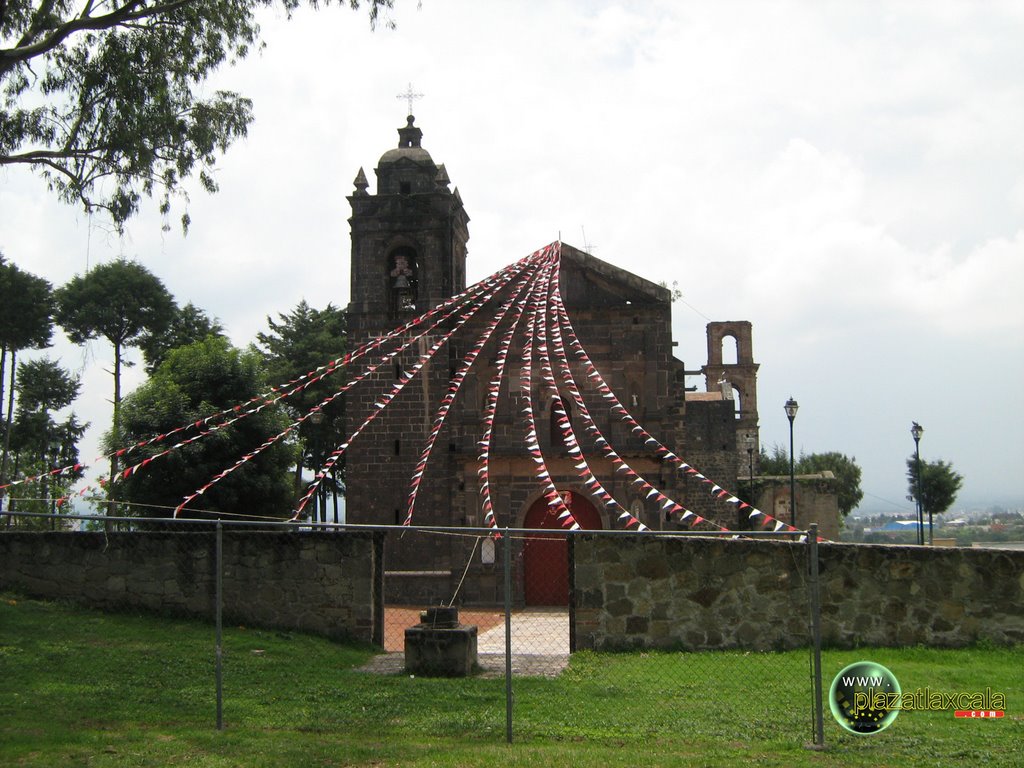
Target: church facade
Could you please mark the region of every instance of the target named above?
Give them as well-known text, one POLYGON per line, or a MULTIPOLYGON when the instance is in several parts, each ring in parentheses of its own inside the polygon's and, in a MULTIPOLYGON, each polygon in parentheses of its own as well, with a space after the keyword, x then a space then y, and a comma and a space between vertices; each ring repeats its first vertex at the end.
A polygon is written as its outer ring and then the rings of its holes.
MULTIPOLYGON (((563 243, 557 280, 567 313, 582 347, 637 422, 679 456, 731 491, 747 468, 749 436, 757 440, 756 375, 749 323, 714 323, 708 326, 709 361, 700 371, 688 371, 673 355, 670 290, 563 243), (687 392, 686 376, 704 373, 707 392, 687 392), (722 352, 735 342, 735 361, 722 352)), ((457 188, 422 145, 422 133, 411 115, 399 132, 398 146, 385 152, 377 163, 375 193, 360 168, 351 197, 351 302, 347 309, 350 350, 373 341, 465 290, 470 220, 457 188)), ((347 433, 351 433, 387 391, 419 363, 423 366, 349 446, 346 459, 346 521, 359 524, 400 524, 406 521, 410 483, 435 424, 437 409, 495 307, 488 307, 445 340, 442 328, 418 336, 409 328, 405 350, 382 363, 346 396, 347 433)), ((528 400, 536 417, 536 439, 555 487, 582 528, 621 528, 621 523, 589 491, 562 439, 557 412, 562 409, 579 431, 579 416, 568 393, 535 374, 526 398, 516 369, 505 371, 493 420, 489 478, 495 525, 539 530, 559 526, 539 486, 521 414, 528 400)), ((489 383, 497 375, 497 334, 484 345, 454 398, 418 486, 414 524, 458 529, 486 524, 480 501, 479 445, 489 383)), ((488 605, 501 601, 502 569, 492 541, 453 534, 392 536, 386 544, 387 600, 415 604, 448 603, 459 583, 459 602, 488 605)), ((732 529, 740 523, 734 506, 716 503, 702 484, 656 456, 602 398, 581 383, 580 389, 596 426, 630 466, 688 509, 732 529)), ((564 542, 535 537, 515 541, 516 594, 527 604, 564 604, 568 598, 564 542)), ((607 491, 640 522, 652 529, 674 529, 678 523, 598 453, 584 446, 587 459, 607 491)), ((577 382, 587 381, 582 367, 573 373, 577 382)))

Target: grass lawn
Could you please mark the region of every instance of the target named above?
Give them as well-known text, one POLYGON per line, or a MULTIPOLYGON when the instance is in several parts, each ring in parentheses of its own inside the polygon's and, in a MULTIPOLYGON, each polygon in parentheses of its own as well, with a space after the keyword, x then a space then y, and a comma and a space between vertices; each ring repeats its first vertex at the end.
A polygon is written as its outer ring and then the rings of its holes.
POLYGON ((561 677, 515 679, 515 744, 505 744, 505 690, 503 679, 444 680, 372 675, 356 670, 374 652, 307 636, 233 627, 224 631, 224 731, 215 730, 213 629, 205 624, 141 616, 113 615, 0 594, 0 766, 525 766, 529 765, 616 766, 912 766, 959 765, 1018 766, 1024 763, 1024 649, 867 649, 824 653, 825 688, 843 665, 867 658, 891 669, 906 691, 926 687, 947 692, 997 690, 1007 694, 1006 717, 995 720, 955 720, 950 712, 902 712, 889 730, 862 738, 843 732, 825 709, 827 751, 813 753, 802 746, 810 740, 807 652, 760 654, 724 653, 577 654, 561 677))

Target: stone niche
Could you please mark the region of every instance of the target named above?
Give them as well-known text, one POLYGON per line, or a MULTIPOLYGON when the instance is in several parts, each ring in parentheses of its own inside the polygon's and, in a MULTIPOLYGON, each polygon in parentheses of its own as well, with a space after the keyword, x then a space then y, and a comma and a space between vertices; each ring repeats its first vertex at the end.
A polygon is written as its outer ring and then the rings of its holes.
POLYGON ((421 612, 420 623, 405 630, 405 671, 410 674, 439 677, 461 677, 473 674, 478 668, 478 626, 459 624, 458 609, 450 607, 437 607, 421 612))

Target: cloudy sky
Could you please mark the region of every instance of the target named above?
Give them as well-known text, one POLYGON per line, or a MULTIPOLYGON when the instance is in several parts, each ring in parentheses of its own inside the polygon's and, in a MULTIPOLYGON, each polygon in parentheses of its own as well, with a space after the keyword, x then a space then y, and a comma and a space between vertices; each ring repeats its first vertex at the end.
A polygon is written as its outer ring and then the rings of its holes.
MULTIPOLYGON (((363 14, 340 8, 263 16, 267 50, 221 73, 208 89, 231 88, 254 98, 256 119, 247 140, 234 146, 218 165, 219 195, 191 192, 191 233, 164 232, 152 206, 119 237, 101 220, 52 200, 42 183, 24 169, 0 170, 0 248, 10 260, 58 285, 96 264, 121 256, 136 259, 162 278, 181 304, 192 301, 220 319, 237 344, 249 344, 269 314, 289 311, 303 298, 315 306, 348 304, 348 195, 359 167, 372 179, 378 156, 396 144, 407 106, 397 96, 410 83, 422 96, 414 108, 427 150, 446 167, 470 214, 469 280, 478 279, 559 237, 651 280, 677 284, 684 296, 673 309, 677 354, 692 370, 706 361, 705 322, 746 318, 753 323, 762 443, 788 445, 787 396, 797 398, 796 450, 852 454, 863 468, 864 510, 908 513, 904 461, 912 452, 911 421, 923 424, 922 457, 950 460, 966 480, 959 505, 1024 504, 1024 417, 1017 401, 1024 379, 1024 10, 1019 2, 641 2, 396 0, 395 29, 370 30, 363 14)), ((97 342, 85 351, 61 343, 52 351, 83 376, 87 391, 75 410, 98 426, 109 421, 110 350, 97 342)), ((82 457, 97 455, 93 438, 82 457)))

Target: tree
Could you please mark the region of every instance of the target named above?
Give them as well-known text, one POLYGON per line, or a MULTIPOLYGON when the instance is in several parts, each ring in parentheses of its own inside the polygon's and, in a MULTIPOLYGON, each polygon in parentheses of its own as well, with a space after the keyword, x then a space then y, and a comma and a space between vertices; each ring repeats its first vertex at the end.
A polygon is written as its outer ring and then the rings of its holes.
MULTIPOLYGON (((835 476, 839 510, 844 517, 856 508, 863 496, 861 488, 861 469, 856 463, 856 459, 837 452, 826 452, 810 454, 802 453, 794 463, 795 474, 813 474, 830 470, 835 476)), ((770 452, 762 445, 759 461, 760 473, 764 475, 781 475, 788 476, 790 471, 790 459, 788 450, 782 446, 775 444, 770 452)))
POLYGON ((19 370, 18 381, 19 407, 25 412, 49 412, 59 410, 68 406, 76 399, 80 391, 80 381, 77 376, 73 376, 56 362, 46 357, 22 363, 19 370))
POLYGON ((49 346, 52 333, 54 304, 52 288, 48 281, 21 270, 14 264, 8 264, 0 253, 0 422, 3 432, 3 449, 0 461, 0 485, 7 476, 9 444, 17 379, 17 353, 24 349, 41 349, 49 346), (4 391, 6 370, 9 366, 9 375, 6 420, 4 420, 4 391))
POLYGON ((856 463, 855 457, 849 457, 837 452, 814 453, 806 456, 801 455, 799 467, 802 474, 811 474, 826 471, 830 471, 835 475, 839 510, 844 517, 857 507, 863 496, 863 492, 860 487, 861 479, 861 469, 856 463))
POLYGON ((923 513, 927 516, 939 515, 949 509, 955 501, 963 482, 963 477, 953 469, 952 464, 941 460, 930 462, 922 460, 920 464, 920 485, 918 481, 918 466, 916 456, 910 456, 907 461, 908 492, 915 501, 919 496, 918 491, 920 487, 920 500, 923 513))
MULTIPOLYGON (((251 100, 231 91, 218 91, 203 99, 205 80, 224 63, 235 63, 261 44, 255 11, 278 4, 273 0, 112 0, 98 4, 92 0, 0 0, 0 85, 4 100, 0 114, 0 165, 26 165, 39 170, 62 200, 106 211, 118 227, 137 211, 141 197, 159 193, 161 212, 169 213, 171 197, 179 193, 182 180, 198 172, 201 185, 211 193, 218 187, 210 172, 218 155, 245 134, 253 118, 251 100)), ((371 27, 382 9, 390 9, 393 0, 368 0, 371 27)), ((299 6, 299 0, 279 0, 287 14, 299 6)), ((359 0, 347 0, 352 9, 359 8, 359 0)), ((182 217, 183 229, 188 227, 187 211, 182 217)))
POLYGON ((179 309, 175 308, 172 319, 166 329, 145 332, 140 341, 140 345, 146 365, 146 371, 150 376, 167 356, 171 350, 203 340, 209 336, 224 337, 223 326, 215 319, 211 319, 203 310, 195 307, 191 302, 179 309))
MULTIPOLYGON (((12 493, 11 510, 16 504, 20 510, 54 513, 58 499, 67 495, 73 482, 82 476, 81 470, 69 471, 53 476, 47 475, 52 470, 78 464, 77 444, 88 426, 79 423, 73 413, 62 423, 55 422, 51 414, 70 405, 78 395, 80 388, 79 379, 71 375, 58 364, 47 358, 21 363, 18 374, 18 411, 12 427, 10 445, 14 455, 14 475, 26 478, 35 475, 38 479, 20 484, 12 493)), ((47 526, 55 527, 51 521, 47 526)))
MULTIPOLYGON (((313 309, 303 300, 288 314, 278 313, 278 322, 267 316, 269 333, 257 333, 258 346, 265 358, 270 378, 276 384, 281 385, 341 357, 346 350, 346 319, 343 311, 329 304, 322 310, 313 309)), ((296 494, 301 487, 303 466, 316 471, 323 465, 325 454, 344 439, 343 398, 336 398, 323 411, 323 417, 319 424, 307 419, 301 426, 302 451, 295 468, 296 494)), ((314 384, 282 402, 293 419, 298 418, 339 390, 344 383, 344 371, 338 371, 325 380, 314 384)), ((333 477, 335 495, 341 490, 337 477, 333 477)), ((326 517, 321 496, 321 520, 326 517)), ((335 468, 343 474, 343 462, 335 468)))
MULTIPOLYGON (((149 380, 124 399, 121 437, 133 444, 195 422, 244 402, 263 392, 266 385, 262 357, 254 351, 240 351, 222 337, 209 336, 204 340, 171 351, 149 380)), ((119 497, 129 501, 135 511, 150 516, 166 516, 189 495, 287 427, 288 420, 279 409, 270 407, 217 430, 156 460, 124 480, 119 497)), ((289 470, 294 458, 294 448, 279 441, 260 453, 205 492, 189 505, 189 515, 212 513, 281 518, 291 512, 293 499, 289 470)), ((135 464, 169 448, 165 443, 155 443, 131 453, 135 464)), ((116 444, 108 434, 107 447, 112 450, 116 444)))
MULTIPOLYGON (((114 365, 112 373, 114 383, 112 433, 115 445, 120 431, 121 374, 125 349, 140 345, 144 334, 160 334, 166 329, 174 315, 175 307, 172 297, 159 279, 136 262, 117 260, 96 267, 83 276, 77 276, 56 292, 57 320, 73 343, 80 344, 102 336, 114 347, 114 365)), ((111 456, 111 478, 117 475, 118 468, 117 456, 111 456)))
POLYGON ((759 457, 758 464, 760 474, 769 476, 778 475, 788 475, 790 471, 790 458, 788 450, 779 444, 773 444, 770 453, 767 447, 762 445, 759 457))

